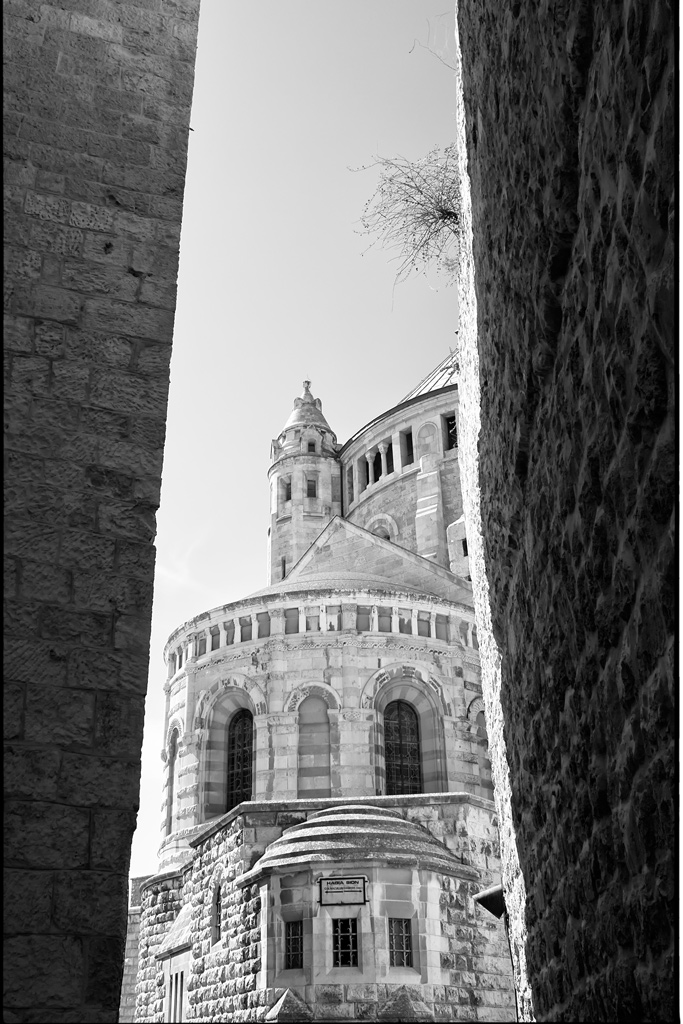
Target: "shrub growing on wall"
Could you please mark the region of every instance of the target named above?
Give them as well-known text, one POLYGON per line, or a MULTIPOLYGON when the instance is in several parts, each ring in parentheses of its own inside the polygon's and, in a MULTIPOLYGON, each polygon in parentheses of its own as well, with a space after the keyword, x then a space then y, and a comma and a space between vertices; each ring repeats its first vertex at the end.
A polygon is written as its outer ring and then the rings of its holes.
POLYGON ((380 168, 380 177, 376 190, 365 206, 361 219, 361 233, 376 236, 371 246, 378 243, 397 252, 395 259, 398 263, 396 282, 405 281, 412 272, 425 272, 428 265, 447 272, 448 277, 453 280, 452 272, 457 255, 461 229, 461 196, 456 164, 455 145, 450 145, 444 149, 434 148, 421 160, 411 161, 401 157, 389 158, 379 157, 371 166, 380 168))

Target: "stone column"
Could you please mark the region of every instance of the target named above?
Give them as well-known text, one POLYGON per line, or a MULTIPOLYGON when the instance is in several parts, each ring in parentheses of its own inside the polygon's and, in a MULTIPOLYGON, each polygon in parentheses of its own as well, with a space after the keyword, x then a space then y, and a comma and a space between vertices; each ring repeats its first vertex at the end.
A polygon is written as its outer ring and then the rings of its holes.
POLYGON ((430 637, 435 639, 436 635, 436 613, 431 611, 429 620, 430 624, 430 637))
POLYGON ((306 615, 305 606, 301 606, 299 609, 299 633, 306 633, 306 615))
POLYGON ((383 477, 387 475, 387 443, 380 443, 378 446, 380 454, 381 460, 381 469, 383 477))
POLYGON ((418 634, 418 614, 417 609, 413 608, 411 610, 411 623, 412 635, 417 636, 418 634))
POLYGON ((370 632, 378 632, 378 609, 376 605, 373 605, 371 609, 370 622, 370 632))
POLYGON ((369 452, 365 456, 367 462, 368 470, 368 487, 375 483, 374 474, 374 454, 369 452))
POLYGON ((399 617, 398 606, 393 606, 391 610, 391 629, 392 633, 399 633, 399 617))

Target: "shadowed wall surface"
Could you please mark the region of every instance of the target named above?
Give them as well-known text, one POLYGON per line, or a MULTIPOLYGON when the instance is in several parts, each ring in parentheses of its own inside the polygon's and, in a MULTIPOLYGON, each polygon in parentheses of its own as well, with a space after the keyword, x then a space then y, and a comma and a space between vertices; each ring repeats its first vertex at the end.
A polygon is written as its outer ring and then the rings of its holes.
POLYGON ((674 244, 675 126, 673 16, 665 1, 598 4, 573 2, 515 3, 500 9, 481 0, 462 0, 458 11, 470 178, 482 404, 479 484, 493 631, 503 658, 500 712, 511 783, 512 823, 527 895, 525 917, 512 922, 513 935, 524 941, 535 1015, 544 1020, 661 1020, 675 1018, 673 977, 675 768, 673 743, 674 519, 676 459, 674 435, 674 244))
POLYGON ((5 1021, 116 1021, 126 932, 127 875, 138 800, 154 566, 155 513, 158 508, 199 0, 60 0, 59 4, 10 0, 5 5, 5 386, 6 390, 5 741, 5 1021))

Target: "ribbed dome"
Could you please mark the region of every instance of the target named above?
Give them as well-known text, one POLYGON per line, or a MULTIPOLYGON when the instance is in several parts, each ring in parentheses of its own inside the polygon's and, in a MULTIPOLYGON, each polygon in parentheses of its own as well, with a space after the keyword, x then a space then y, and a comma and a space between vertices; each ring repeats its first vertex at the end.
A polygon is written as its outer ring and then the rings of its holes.
POLYGON ((303 381, 304 390, 300 398, 295 399, 294 407, 283 429, 283 433, 295 426, 315 425, 320 426, 331 432, 328 422, 322 412, 322 404, 320 400, 313 397, 310 391, 310 381, 303 381))
POLYGON ((457 383, 459 367, 455 353, 451 351, 441 363, 433 370, 414 388, 400 401, 404 402, 430 392, 439 390, 457 383))
POLYGON ((405 819, 399 811, 365 804, 349 804, 325 809, 311 814, 306 821, 286 829, 281 836, 271 844, 249 873, 255 875, 277 870, 301 868, 311 863, 332 862, 339 864, 366 860, 379 861, 384 865, 399 864, 431 869, 450 875, 472 875, 472 869, 465 866, 423 826, 405 819))

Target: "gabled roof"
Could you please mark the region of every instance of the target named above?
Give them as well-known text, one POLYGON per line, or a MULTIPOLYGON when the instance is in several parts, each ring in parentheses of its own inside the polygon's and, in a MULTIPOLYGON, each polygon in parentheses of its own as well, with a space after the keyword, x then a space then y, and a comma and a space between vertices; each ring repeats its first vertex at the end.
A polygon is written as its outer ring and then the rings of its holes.
POLYGON ((155 959, 163 959, 182 949, 188 948, 192 945, 191 930, 191 916, 192 908, 190 903, 186 903, 181 909, 175 921, 155 954, 155 959))
POLYGON ((273 593, 316 588, 355 589, 383 589, 413 592, 471 606, 472 602, 472 589, 470 583, 434 562, 373 534, 341 517, 334 517, 328 525, 280 583, 258 592, 258 596, 273 593))

